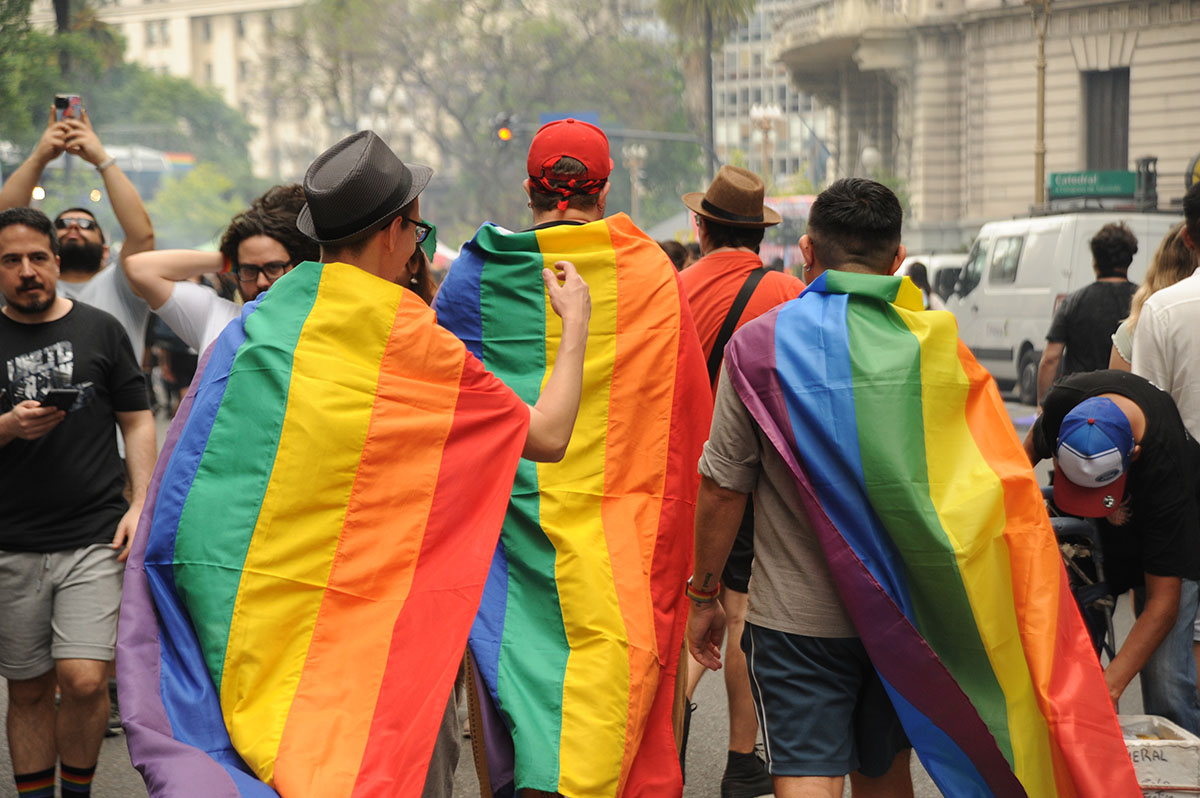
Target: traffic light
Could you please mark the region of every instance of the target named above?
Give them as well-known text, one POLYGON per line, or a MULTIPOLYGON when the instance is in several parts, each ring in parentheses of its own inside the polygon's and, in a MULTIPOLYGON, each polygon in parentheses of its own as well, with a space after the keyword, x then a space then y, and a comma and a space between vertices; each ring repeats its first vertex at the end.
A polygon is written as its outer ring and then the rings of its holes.
POLYGON ((496 116, 493 122, 493 139, 495 143, 501 146, 507 145, 514 137, 514 132, 513 127, 514 121, 511 115, 503 113, 496 116))

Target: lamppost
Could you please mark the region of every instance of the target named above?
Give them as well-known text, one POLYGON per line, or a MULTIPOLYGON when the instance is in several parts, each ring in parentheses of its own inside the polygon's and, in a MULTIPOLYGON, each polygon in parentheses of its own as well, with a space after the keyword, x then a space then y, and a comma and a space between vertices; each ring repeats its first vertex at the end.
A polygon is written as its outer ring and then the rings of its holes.
POLYGON ((765 183, 769 186, 772 182, 770 162, 770 137, 775 125, 783 116, 782 110, 778 104, 773 104, 764 105, 751 105, 750 116, 755 126, 761 130, 763 139, 762 164, 762 177, 765 183))
POLYGON ((622 151, 624 164, 629 171, 631 184, 631 218, 636 225, 639 217, 638 205, 640 184, 640 172, 647 156, 647 148, 641 144, 628 144, 623 147, 622 151))
POLYGON ((1035 157, 1035 204, 1039 206, 1044 204, 1045 200, 1045 80, 1046 71, 1045 40, 1051 8, 1051 0, 1026 0, 1031 9, 1034 27, 1037 38, 1037 52, 1036 127, 1034 153, 1035 157), (1038 14, 1039 9, 1042 11, 1040 21, 1038 14))

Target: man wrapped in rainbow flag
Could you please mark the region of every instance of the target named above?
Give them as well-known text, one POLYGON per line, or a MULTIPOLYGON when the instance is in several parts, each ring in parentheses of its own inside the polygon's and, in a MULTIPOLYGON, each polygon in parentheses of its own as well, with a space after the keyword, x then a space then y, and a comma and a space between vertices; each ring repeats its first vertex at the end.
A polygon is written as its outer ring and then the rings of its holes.
POLYGON ((906 254, 900 243, 902 211, 894 194, 874 181, 852 178, 837 182, 814 201, 801 245, 809 287, 801 296, 744 325, 727 346, 710 435, 702 456, 688 640, 693 656, 711 668, 720 667, 719 576, 751 491, 755 502, 755 558, 743 639, 769 767, 778 797, 842 795, 844 777, 874 795, 911 796, 908 750, 913 747, 945 796, 1111 797, 1140 795, 1097 659, 1076 608, 1035 478, 990 377, 958 339, 952 315, 922 309, 921 293, 905 278, 891 277, 906 254))
POLYGON ((523 397, 536 395, 560 342, 537 281, 544 264, 561 258, 573 262, 589 285, 593 302, 581 408, 572 441, 562 462, 548 466, 522 460, 470 644, 483 688, 484 724, 471 732, 487 741, 486 786, 499 796, 534 789, 577 798, 678 798, 683 789, 671 719, 686 613, 682 589, 689 567, 698 458, 711 407, 705 364, 691 316, 672 264, 660 247, 622 214, 603 219, 611 161, 606 137, 597 127, 568 118, 542 127, 529 148, 527 188, 536 226, 518 234, 486 223, 453 264, 435 303, 438 319, 523 397))
POLYGON ((430 230, 420 219, 418 196, 432 174, 428 167, 404 164, 375 134, 365 130, 339 142, 315 160, 303 181, 307 200, 296 225, 322 246, 322 263, 302 262, 246 307, 212 344, 167 436, 128 566, 120 626, 119 681, 130 754, 154 798, 317 798, 449 796, 451 757, 440 757, 438 773, 429 764, 449 725, 451 745, 458 744, 452 687, 493 555, 519 456, 544 461, 563 457, 578 408, 589 311, 588 289, 568 262, 538 272, 550 309, 563 317, 556 366, 529 407, 442 327, 413 285, 413 251, 430 230))

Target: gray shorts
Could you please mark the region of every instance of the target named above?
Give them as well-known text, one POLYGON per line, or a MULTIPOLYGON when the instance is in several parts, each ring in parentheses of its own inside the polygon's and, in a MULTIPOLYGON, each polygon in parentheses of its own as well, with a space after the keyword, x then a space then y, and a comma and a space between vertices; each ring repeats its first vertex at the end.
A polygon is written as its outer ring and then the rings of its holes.
POLYGON ((105 543, 52 553, 0 552, 0 633, 0 676, 13 680, 32 679, 51 670, 56 660, 69 659, 112 660, 115 652, 116 633, 123 580, 124 564, 117 561, 118 552, 105 543))

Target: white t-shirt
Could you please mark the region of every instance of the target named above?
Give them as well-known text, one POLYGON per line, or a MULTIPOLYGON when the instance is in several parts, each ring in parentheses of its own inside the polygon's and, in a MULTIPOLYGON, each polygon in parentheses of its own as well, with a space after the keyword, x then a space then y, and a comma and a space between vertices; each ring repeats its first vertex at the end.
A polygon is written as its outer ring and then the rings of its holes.
POLYGON ((116 263, 102 269, 86 282, 78 283, 59 280, 57 286, 58 293, 70 299, 80 301, 109 313, 117 319, 128 335, 138 364, 142 364, 147 326, 150 313, 148 304, 134 293, 122 269, 116 263))
POLYGON ((239 316, 241 309, 237 304, 221 297, 207 287, 190 282, 182 281, 176 283, 168 300, 154 312, 190 347, 201 355, 228 323, 239 316))
POLYGON ((1200 437, 1200 270, 1191 276, 1150 296, 1143 305, 1134 334, 1132 369, 1134 373, 1144 377, 1171 395, 1175 401, 1187 429, 1193 437, 1200 437))

